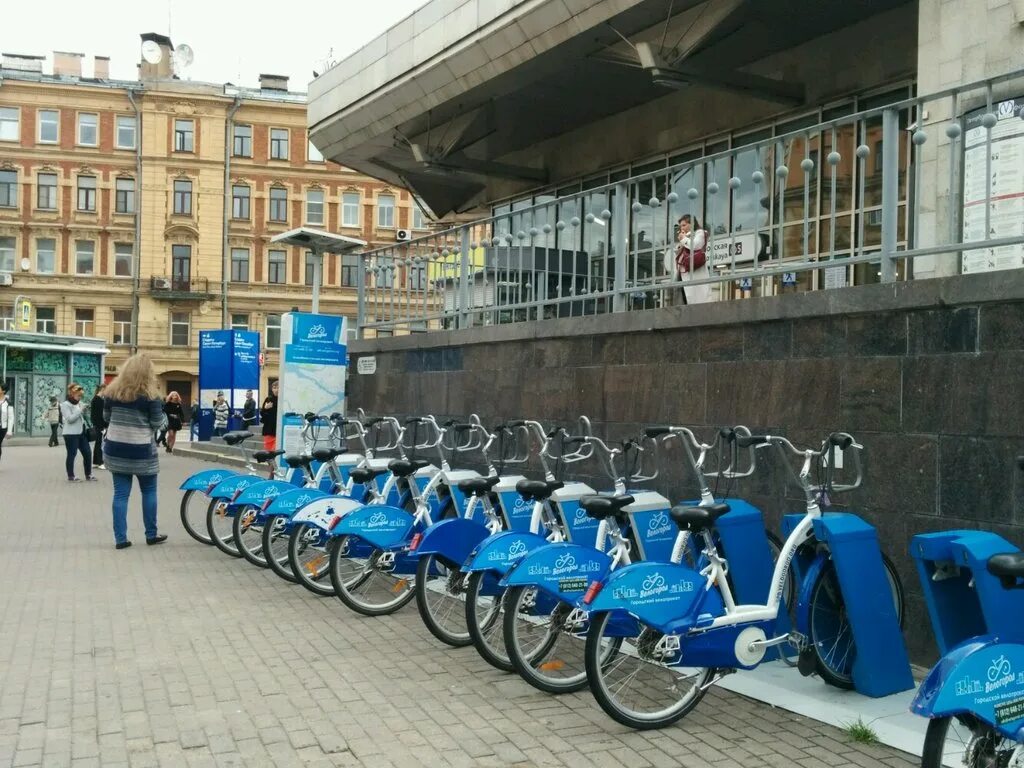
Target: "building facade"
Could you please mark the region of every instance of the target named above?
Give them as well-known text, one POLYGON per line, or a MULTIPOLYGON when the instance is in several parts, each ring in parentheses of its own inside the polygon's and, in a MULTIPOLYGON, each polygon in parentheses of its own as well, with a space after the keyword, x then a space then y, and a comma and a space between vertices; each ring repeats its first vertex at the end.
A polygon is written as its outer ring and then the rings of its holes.
MULTIPOLYGON (((82 77, 80 54, 54 54, 54 73, 43 74, 41 57, 4 55, 0 76, 0 329, 12 329, 15 297, 24 295, 33 302, 32 331, 100 338, 110 346, 104 373, 108 379, 135 348, 152 353, 163 384, 193 401, 197 391, 199 331, 227 327, 260 331, 265 355, 264 382, 276 376, 281 314, 294 309, 310 311, 312 266, 301 249, 274 247, 272 236, 303 225, 379 243, 393 242, 399 229, 421 229, 427 223, 409 193, 324 160, 307 139, 305 94, 288 91, 286 79, 265 75, 258 90, 174 79, 169 64, 173 47, 167 37, 143 35, 160 47, 162 64, 141 63, 139 81, 110 81, 105 59, 96 58, 94 77, 82 77)), ((353 257, 325 256, 321 312, 355 317, 356 293, 353 257)))

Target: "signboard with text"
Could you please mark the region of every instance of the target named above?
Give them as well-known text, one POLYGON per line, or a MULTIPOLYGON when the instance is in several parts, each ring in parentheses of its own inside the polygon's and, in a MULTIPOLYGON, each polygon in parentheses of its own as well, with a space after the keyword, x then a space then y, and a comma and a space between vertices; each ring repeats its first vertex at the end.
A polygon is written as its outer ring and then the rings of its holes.
MULTIPOLYGON (((259 399, 260 368, 259 364, 260 336, 258 332, 228 330, 200 331, 199 344, 199 440, 208 440, 213 433, 213 409, 218 393, 222 391, 232 413, 241 412, 245 401, 245 391, 252 390, 257 404, 259 399)), ((233 419, 228 425, 233 428, 242 426, 239 419, 233 419)))

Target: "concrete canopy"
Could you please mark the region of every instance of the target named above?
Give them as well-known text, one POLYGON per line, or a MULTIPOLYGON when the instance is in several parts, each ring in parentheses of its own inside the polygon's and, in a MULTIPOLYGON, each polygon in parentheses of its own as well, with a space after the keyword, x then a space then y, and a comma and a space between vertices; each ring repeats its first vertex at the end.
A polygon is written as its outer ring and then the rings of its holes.
POLYGON ((324 156, 363 173, 412 189, 437 215, 469 209, 488 201, 488 185, 497 178, 526 190, 551 181, 541 159, 514 162, 510 156, 546 140, 685 88, 718 89, 792 106, 802 100, 802 86, 774 73, 755 75, 749 67, 765 57, 902 4, 907 0, 434 0, 311 83, 308 117, 312 140, 324 156))
POLYGON ((366 241, 305 227, 301 227, 276 235, 271 239, 271 243, 304 247, 319 253, 347 253, 366 246, 366 241))

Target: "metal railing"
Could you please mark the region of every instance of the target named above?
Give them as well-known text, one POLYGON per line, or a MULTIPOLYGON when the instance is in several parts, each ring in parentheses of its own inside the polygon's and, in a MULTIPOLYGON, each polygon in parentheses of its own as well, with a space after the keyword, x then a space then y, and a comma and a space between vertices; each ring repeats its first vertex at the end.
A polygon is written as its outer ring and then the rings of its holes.
POLYGON ((1024 155, 1024 103, 1012 99, 1024 90, 1024 70, 846 115, 561 197, 551 196, 472 223, 361 254, 357 266, 359 333, 406 333, 654 308, 694 299, 697 286, 710 286, 705 299, 722 300, 1024 266, 1024 191, 1016 171, 999 173, 1000 148, 1024 155), (688 214, 707 234, 707 266, 682 275, 674 269, 679 219, 688 214))

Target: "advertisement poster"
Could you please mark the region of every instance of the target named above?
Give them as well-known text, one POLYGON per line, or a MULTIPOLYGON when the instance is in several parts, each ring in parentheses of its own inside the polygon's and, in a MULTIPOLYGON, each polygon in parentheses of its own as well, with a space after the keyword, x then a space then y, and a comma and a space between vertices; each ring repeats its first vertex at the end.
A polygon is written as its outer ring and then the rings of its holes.
MULTIPOLYGON (((1024 97, 1000 102, 996 108, 997 122, 991 131, 990 157, 991 183, 989 205, 989 238, 998 238, 1024 235, 1022 224, 1024 220, 1024 97)), ((987 130, 981 124, 984 108, 967 114, 964 139, 963 242, 979 241, 985 238, 986 195, 988 183, 986 156, 987 130)), ((966 274, 1024 267, 1024 244, 968 251, 962 254, 962 273, 966 274)))
MULTIPOLYGON (((233 413, 241 412, 245 399, 245 392, 250 389, 254 391, 254 399, 259 403, 260 368, 259 363, 260 336, 258 332, 218 330, 214 331, 201 331, 199 337, 199 440, 209 440, 213 432, 213 409, 219 391, 223 393, 233 413)), ((232 418, 229 422, 229 428, 241 428, 240 418, 232 418)))
MULTIPOLYGON (((301 414, 309 412, 325 415, 345 412, 345 381, 347 370, 346 319, 340 316, 300 313, 286 313, 282 319, 282 346, 279 394, 279 447, 290 453, 300 453, 303 449, 301 414), (289 417, 290 412, 298 415, 289 417)), ((326 447, 329 428, 324 423, 315 429, 316 447, 326 447)))

